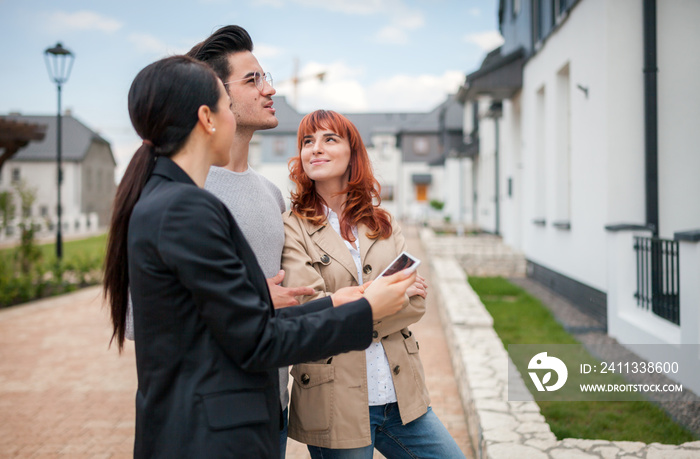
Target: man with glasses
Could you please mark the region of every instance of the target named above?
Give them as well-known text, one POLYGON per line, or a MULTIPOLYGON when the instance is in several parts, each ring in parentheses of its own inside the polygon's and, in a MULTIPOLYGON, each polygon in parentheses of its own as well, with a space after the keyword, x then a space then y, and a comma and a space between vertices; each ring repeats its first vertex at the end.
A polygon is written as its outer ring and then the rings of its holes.
MULTIPOLYGON (((285 238, 282 215, 286 208, 281 192, 274 184, 248 166, 249 144, 255 131, 275 128, 278 124, 272 99, 275 92, 271 75, 263 71, 258 61, 252 53, 253 43, 247 31, 238 26, 224 26, 187 52, 189 56, 209 64, 225 84, 233 104, 232 109, 238 124, 230 153, 230 162, 224 167, 211 166, 204 188, 214 194, 228 207, 255 254, 259 264, 267 278, 274 306, 281 307, 298 305, 297 296, 313 294, 313 288, 285 288, 280 285, 285 273, 280 270, 281 256, 285 238)), ((285 457, 287 436, 287 406, 289 402, 288 385, 289 372, 287 367, 280 369, 280 394, 284 425, 280 435, 281 458, 285 457)))

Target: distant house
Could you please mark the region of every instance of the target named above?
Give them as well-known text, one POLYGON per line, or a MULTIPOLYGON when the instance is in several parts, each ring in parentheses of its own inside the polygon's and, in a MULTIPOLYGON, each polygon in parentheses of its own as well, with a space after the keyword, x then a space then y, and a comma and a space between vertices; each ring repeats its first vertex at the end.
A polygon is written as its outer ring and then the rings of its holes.
MULTIPOLYGON (((62 219, 64 234, 70 234, 96 230, 107 226, 110 216, 111 205, 116 189, 114 176, 116 164, 109 142, 69 114, 62 117, 63 128, 62 153, 63 182, 62 187, 62 219)), ((15 183, 22 180, 31 188, 36 189, 36 201, 29 214, 45 233, 53 231, 56 223, 57 207, 56 116, 26 116, 11 114, 1 118, 5 120, 47 126, 43 140, 31 142, 4 163, 0 172, 0 190, 12 189, 15 183)), ((4 234, 3 239, 14 235, 4 234)))
MULTIPOLYGON (((448 188, 442 187, 443 168, 431 166, 431 162, 438 161, 450 150, 462 148, 462 107, 452 95, 447 100, 428 113, 385 112, 381 113, 343 113, 358 128, 373 164, 375 174, 382 188, 382 205, 399 218, 422 220, 430 217, 429 200, 444 200, 448 188)), ((282 191, 288 202, 292 184, 288 177, 288 161, 297 154, 296 133, 303 115, 297 112, 289 105, 284 97, 273 97, 279 123, 276 129, 256 132, 251 143, 250 162, 252 167, 274 182, 282 191)))
POLYGON ((700 243, 700 179, 700 156, 697 152, 700 141, 700 88, 695 82, 700 66, 697 53, 689 52, 700 44, 700 1, 616 0, 500 0, 499 23, 505 43, 487 57, 479 70, 469 74, 457 97, 464 104, 465 133, 475 132, 474 181, 490 181, 491 192, 476 196, 477 206, 492 209, 499 220, 478 213, 476 223, 502 235, 505 241, 527 255, 529 276, 552 288, 607 325, 608 333, 624 344, 696 344, 700 342, 700 243), (490 156, 484 168, 484 155, 490 156))

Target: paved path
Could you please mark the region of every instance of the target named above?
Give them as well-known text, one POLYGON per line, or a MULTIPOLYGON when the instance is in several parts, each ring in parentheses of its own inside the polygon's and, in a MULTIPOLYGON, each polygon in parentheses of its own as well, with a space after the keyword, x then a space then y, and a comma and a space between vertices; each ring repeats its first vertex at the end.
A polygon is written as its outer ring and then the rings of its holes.
POLYGON ((60 456, 74 458, 125 458, 133 456, 134 398, 136 380, 133 347, 129 342, 120 358, 115 348, 108 349, 110 334, 107 310, 101 307, 101 288, 93 287, 69 294, 0 311, 0 442, 0 457, 39 458, 60 456))
MULTIPOLYGON (((134 422, 134 398, 136 379, 133 345, 128 342, 120 357, 115 347, 109 348, 110 328, 107 311, 102 305, 101 288, 93 287, 73 293, 0 311, 0 458, 48 458, 57 456, 75 458, 132 458, 134 422)), ((434 410, 446 425, 462 449, 472 457, 463 413, 435 301, 435 295, 429 295, 428 313, 413 329, 421 344, 421 353, 434 410)), ((416 231, 406 228, 410 252, 425 259, 416 231)), ((290 441, 287 458, 308 458, 305 445, 290 441)), ((427 258, 419 271, 429 279, 429 264, 427 258)))

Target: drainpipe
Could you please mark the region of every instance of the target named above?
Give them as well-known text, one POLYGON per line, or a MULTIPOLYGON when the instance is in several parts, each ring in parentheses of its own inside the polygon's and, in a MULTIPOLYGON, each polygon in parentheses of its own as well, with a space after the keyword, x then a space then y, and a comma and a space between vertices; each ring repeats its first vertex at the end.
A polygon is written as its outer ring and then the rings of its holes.
MULTIPOLYGON (((645 113, 644 127, 645 131, 645 173, 646 195, 646 224, 652 231, 653 237, 659 238, 658 167, 658 135, 657 74, 656 19, 656 0, 643 0, 644 91, 645 113)), ((657 312, 657 303, 663 296, 662 281, 663 271, 660 240, 652 240, 651 267, 652 311, 657 312)))
POLYGON ((644 73, 644 91, 645 113, 644 125, 645 137, 645 164, 646 222, 656 238, 659 234, 659 208, 658 177, 658 117, 657 94, 657 80, 656 17, 656 0, 643 0, 643 19, 644 73))

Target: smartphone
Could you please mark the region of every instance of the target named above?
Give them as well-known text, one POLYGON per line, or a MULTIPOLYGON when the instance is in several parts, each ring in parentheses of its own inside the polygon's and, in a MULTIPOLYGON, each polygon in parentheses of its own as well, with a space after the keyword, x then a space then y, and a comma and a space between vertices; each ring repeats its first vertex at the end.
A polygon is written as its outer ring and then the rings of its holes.
POLYGON ((420 260, 416 258, 405 251, 398 255, 392 262, 379 276, 388 276, 396 273, 400 271, 405 269, 410 268, 410 272, 414 272, 420 264, 420 260))

